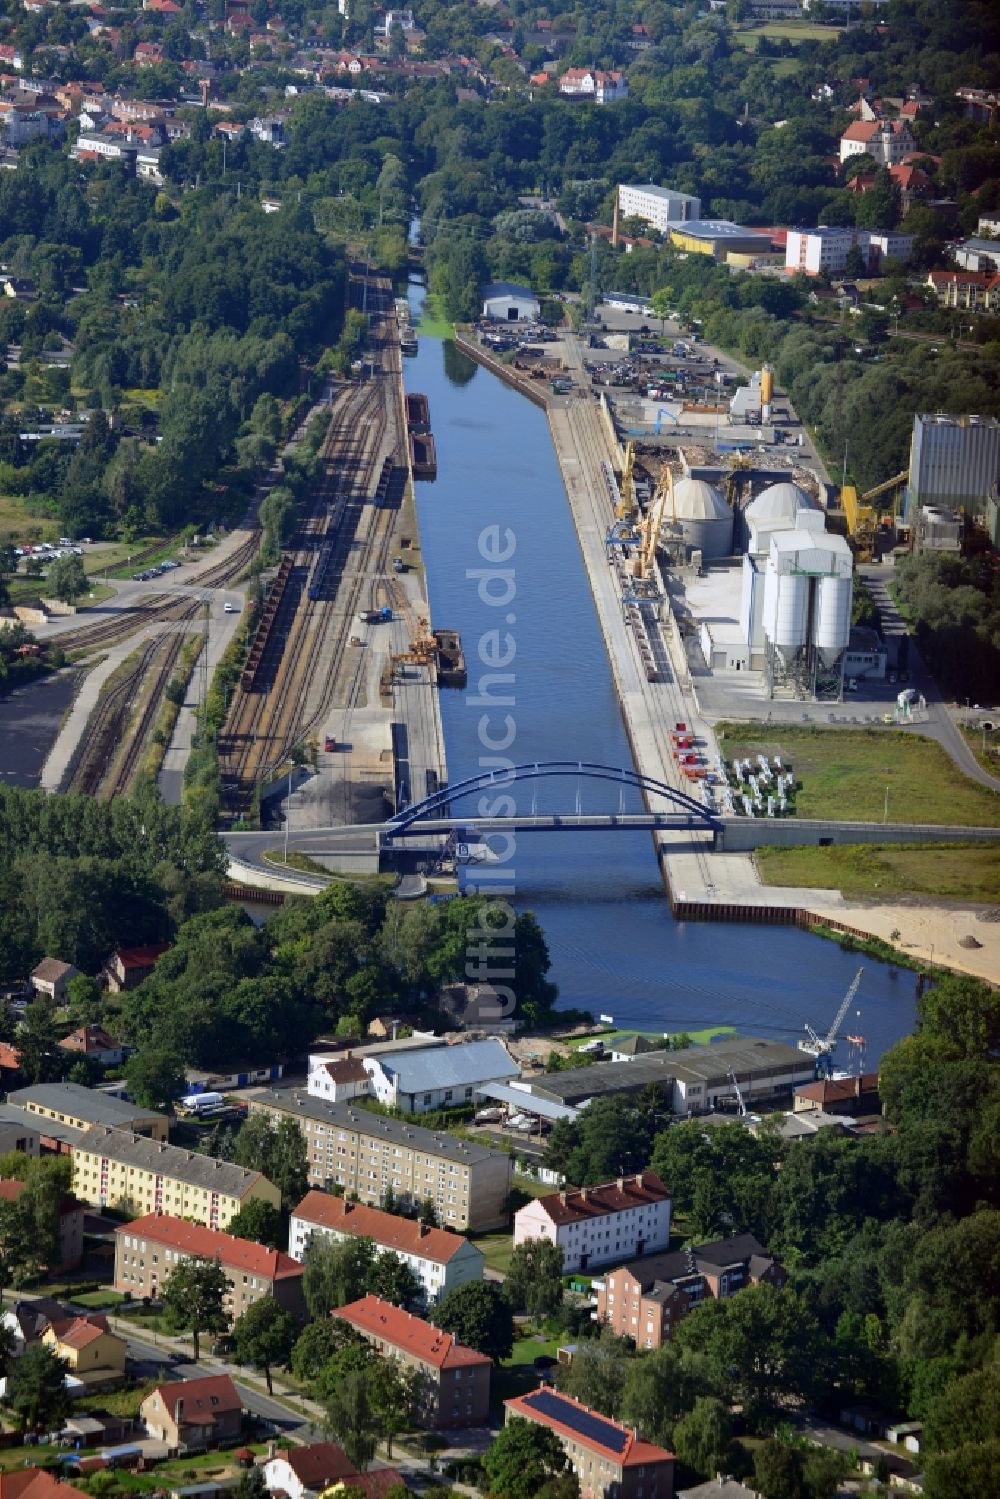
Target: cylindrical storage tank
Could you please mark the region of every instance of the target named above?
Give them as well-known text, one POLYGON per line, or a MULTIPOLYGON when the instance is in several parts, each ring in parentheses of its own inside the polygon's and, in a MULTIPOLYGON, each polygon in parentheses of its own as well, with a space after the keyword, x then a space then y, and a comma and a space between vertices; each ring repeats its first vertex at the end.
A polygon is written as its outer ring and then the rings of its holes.
POLYGON ((767 638, 773 641, 775 637, 778 590, 778 574, 774 566, 769 562, 765 570, 762 617, 763 631, 767 638))
POLYGON ((761 371, 760 386, 760 399, 762 404, 771 404, 773 397, 773 372, 770 366, 765 363, 762 367, 761 371))
POLYGON ((721 494, 704 480, 682 478, 674 483, 672 508, 687 548, 701 552, 705 560, 728 556, 732 553, 733 515, 721 494))
POLYGON ((805 575, 783 574, 777 578, 777 598, 774 634, 773 638, 775 645, 784 650, 795 649, 806 644, 807 634, 809 594, 809 579, 805 575))
POLYGON ((839 652, 847 647, 850 634, 852 583, 850 578, 826 577, 818 581, 814 640, 819 649, 839 652))

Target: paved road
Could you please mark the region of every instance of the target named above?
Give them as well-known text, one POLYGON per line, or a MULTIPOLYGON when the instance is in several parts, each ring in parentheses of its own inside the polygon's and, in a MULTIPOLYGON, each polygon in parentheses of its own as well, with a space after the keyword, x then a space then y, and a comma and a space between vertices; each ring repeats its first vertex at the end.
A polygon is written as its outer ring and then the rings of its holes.
MULTIPOLYGON (((990 775, 977 761, 955 721, 961 710, 945 701, 933 677, 922 658, 911 634, 908 666, 911 685, 924 696, 931 712, 928 722, 915 725, 911 731, 920 733, 938 742, 957 766, 974 781, 993 790, 1000 790, 1000 778, 990 775)), ((892 573, 879 564, 862 565, 858 570, 881 615, 883 636, 890 645, 890 666, 894 664, 899 638, 908 633, 907 628, 887 589, 892 573)))

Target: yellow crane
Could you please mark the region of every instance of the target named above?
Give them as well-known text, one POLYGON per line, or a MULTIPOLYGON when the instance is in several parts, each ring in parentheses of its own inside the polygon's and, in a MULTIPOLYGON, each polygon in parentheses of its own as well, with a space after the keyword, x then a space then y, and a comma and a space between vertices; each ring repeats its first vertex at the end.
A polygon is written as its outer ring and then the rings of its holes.
POLYGON ((738 453, 732 461, 726 487, 726 499, 730 509, 735 512, 742 483, 741 473, 749 470, 752 466, 752 461, 749 455, 745 453, 738 453))
POLYGON ((884 494, 901 489, 909 479, 908 468, 859 496, 855 486, 846 484, 841 490, 841 503, 847 519, 849 533, 859 560, 870 561, 874 554, 879 513, 870 502, 884 494))
POLYGON ((665 466, 660 476, 653 499, 640 525, 641 540, 633 575, 638 580, 648 580, 651 576, 667 501, 671 503, 671 516, 675 521, 673 475, 669 467, 665 466))
POLYGON ((632 521, 637 516, 638 506, 635 490, 634 474, 635 458, 634 443, 627 442, 624 449, 623 466, 620 488, 620 498, 616 510, 616 519, 632 521))

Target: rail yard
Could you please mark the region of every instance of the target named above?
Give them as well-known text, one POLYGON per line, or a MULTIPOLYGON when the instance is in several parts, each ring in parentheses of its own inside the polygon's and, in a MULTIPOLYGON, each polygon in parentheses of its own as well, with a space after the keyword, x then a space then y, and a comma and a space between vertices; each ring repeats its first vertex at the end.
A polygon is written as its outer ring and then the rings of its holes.
MULTIPOLYGON (((319 481, 303 503, 278 568, 262 577, 261 608, 249 615, 243 585, 253 575, 262 533, 250 518, 223 546, 224 556, 171 573, 144 587, 125 586, 112 607, 91 622, 56 620, 46 636, 89 673, 50 756, 45 785, 102 799, 125 794, 133 787, 186 643, 195 632, 204 631, 203 680, 208 680, 208 630, 217 635, 216 649, 244 629, 244 659, 218 742, 224 819, 239 826, 257 818, 268 789, 295 761, 299 786, 319 823, 367 821, 446 779, 437 697, 439 653, 444 682, 459 680, 461 644, 447 632, 431 635, 412 502, 414 401, 404 396, 399 324, 390 280, 356 264, 349 282, 350 300, 369 315, 365 362, 352 381, 331 382, 322 409, 328 413, 319 481)), ((430 437, 426 399, 416 397, 421 436, 430 437)), ((280 474, 280 467, 262 485, 258 501, 280 474)))

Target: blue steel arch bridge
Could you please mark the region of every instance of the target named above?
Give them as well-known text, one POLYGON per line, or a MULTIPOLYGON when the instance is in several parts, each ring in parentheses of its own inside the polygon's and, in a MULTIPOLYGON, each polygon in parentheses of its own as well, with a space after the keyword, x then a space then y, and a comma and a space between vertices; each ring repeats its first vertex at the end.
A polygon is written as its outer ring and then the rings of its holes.
POLYGON ((631 768, 577 760, 546 760, 488 770, 444 786, 419 800, 402 806, 383 824, 379 844, 388 851, 401 840, 433 834, 490 833, 508 831, 539 832, 605 830, 681 829, 712 834, 713 845, 723 823, 710 807, 686 792, 631 768), (518 784, 543 782, 554 779, 576 780, 575 809, 571 812, 539 812, 534 788, 531 811, 499 815, 457 811, 454 806, 490 791, 499 792, 518 784), (585 782, 608 784, 619 787, 619 812, 585 812, 582 787, 585 782), (625 811, 626 792, 640 791, 647 808, 640 812, 625 811))

